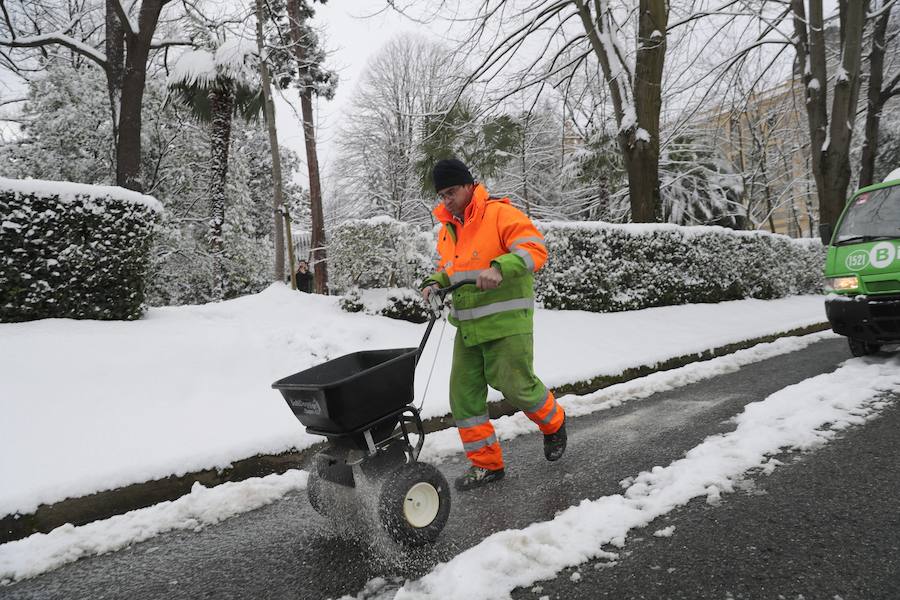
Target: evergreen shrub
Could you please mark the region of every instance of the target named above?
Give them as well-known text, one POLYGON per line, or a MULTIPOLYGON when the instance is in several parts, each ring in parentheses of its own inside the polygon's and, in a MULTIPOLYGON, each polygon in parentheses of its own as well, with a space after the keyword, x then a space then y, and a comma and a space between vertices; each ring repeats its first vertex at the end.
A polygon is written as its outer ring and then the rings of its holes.
POLYGON ((0 322, 17 322, 46 318, 70 318, 115 320, 140 318, 144 299, 145 280, 153 234, 163 210, 159 202, 151 197, 121 188, 36 180, 19 180, 0 178, 0 322))
POLYGON ((421 231, 414 225, 394 220, 388 217, 381 216, 368 219, 347 221, 334 228, 329 246, 330 287, 340 294, 356 286, 367 289, 400 287, 415 288, 433 269, 434 238, 430 233, 421 231))
POLYGON ((389 290, 384 306, 378 312, 378 314, 395 319, 403 320, 415 323, 422 323, 429 320, 429 308, 423 300, 419 291, 407 288, 389 290))
MULTIPOLYGON (((755 231, 738 231, 720 227, 643 224, 620 225, 583 222, 537 222, 545 238, 550 257, 544 267, 535 277, 535 298, 547 308, 599 312, 611 312, 689 303, 709 303, 748 298, 769 299, 822 291, 825 249, 817 239, 797 239, 755 231)), ((409 225, 382 217, 346 223, 337 229, 329 260, 333 276, 345 290, 355 285, 367 289, 397 286, 416 289, 423 278, 432 272, 435 256, 433 233, 421 233, 409 225)), ((383 315, 382 308, 371 308, 366 301, 366 312, 383 315)), ((423 321, 428 310, 422 305, 423 321)))
POLYGON ((621 225, 567 222, 545 222, 538 225, 545 237, 549 254, 548 261, 536 277, 535 296, 546 308, 610 312, 688 303, 706 303, 747 298, 770 299, 805 293, 822 292, 825 249, 818 240, 797 240, 764 232, 737 231, 718 227, 689 227, 670 225, 621 225))
POLYGON ((343 311, 352 313, 359 312, 363 312, 366 308, 361 296, 359 288, 352 288, 341 297, 339 301, 339 306, 343 311))
POLYGON ((382 288, 362 290, 358 288, 351 288, 339 300, 339 307, 346 312, 363 312, 370 315, 379 315, 394 319, 403 320, 415 323, 422 323, 428 321, 430 314, 429 309, 418 290, 407 288, 382 288))

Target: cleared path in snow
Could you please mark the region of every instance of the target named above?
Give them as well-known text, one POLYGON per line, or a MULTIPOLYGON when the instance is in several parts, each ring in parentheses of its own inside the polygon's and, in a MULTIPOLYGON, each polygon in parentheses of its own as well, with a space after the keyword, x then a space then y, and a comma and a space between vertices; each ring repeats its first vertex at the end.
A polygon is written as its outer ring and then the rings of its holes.
POLYGON ((631 539, 615 558, 589 562, 561 573, 557 578, 514 591, 515 600, 535 600, 543 596, 568 600, 633 599, 706 600, 776 598, 897 600, 900 596, 900 514, 897 510, 897 493, 900 488, 900 446, 896 441, 900 425, 900 399, 895 396, 893 405, 863 427, 853 428, 812 454, 794 455, 791 466, 778 468, 769 476, 751 479, 740 493, 723 495, 720 506, 710 506, 701 498, 673 511, 631 539), (657 530, 671 535, 657 537, 657 530))
MULTIPOLYGON (((153 598, 238 597, 320 598, 358 592, 377 576, 389 581, 422 576, 440 561, 445 561, 494 532, 552 518, 555 512, 585 499, 620 493, 619 480, 658 465, 668 465, 710 435, 734 429, 728 420, 748 403, 760 400, 785 386, 831 370, 848 357, 844 340, 828 339, 799 352, 750 365, 739 371, 571 421, 571 450, 560 464, 549 464, 542 460, 539 436, 528 436, 505 442, 510 475, 502 483, 465 495, 455 494, 451 519, 438 545, 414 555, 338 535, 311 510, 303 496, 291 496, 275 504, 202 531, 167 534, 115 554, 84 560, 49 574, 0 589, 0 596, 14 598, 97 597, 97 589, 105 589, 107 597, 153 598)), ((462 463, 441 466, 448 478, 455 477, 464 467, 462 463)))

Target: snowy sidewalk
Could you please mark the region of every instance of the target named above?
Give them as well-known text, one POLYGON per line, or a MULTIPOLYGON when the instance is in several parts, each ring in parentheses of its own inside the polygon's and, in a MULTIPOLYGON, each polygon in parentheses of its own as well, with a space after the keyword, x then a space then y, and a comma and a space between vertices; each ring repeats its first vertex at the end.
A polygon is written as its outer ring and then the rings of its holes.
MULTIPOLYGON (((365 349, 417 346, 426 326, 339 311, 336 298, 299 294, 279 285, 258 294, 214 305, 152 309, 141 322, 115 322, 52 320, 0 326, 0 408, 6 416, 0 451, 17 459, 0 463, 0 515, 33 513, 39 505, 171 476, 227 466, 243 458, 305 448, 321 440, 305 433, 271 383, 289 374, 349 352, 365 349)), ((806 296, 770 301, 747 300, 710 305, 689 305, 610 314, 537 310, 535 320, 536 370, 548 386, 555 387, 607 376, 754 339, 824 323, 823 297, 806 296)), ((439 347, 441 325, 437 325, 419 366, 416 389, 417 404, 434 363, 422 416, 439 416, 449 413, 446 393, 454 328, 447 326, 439 347)))

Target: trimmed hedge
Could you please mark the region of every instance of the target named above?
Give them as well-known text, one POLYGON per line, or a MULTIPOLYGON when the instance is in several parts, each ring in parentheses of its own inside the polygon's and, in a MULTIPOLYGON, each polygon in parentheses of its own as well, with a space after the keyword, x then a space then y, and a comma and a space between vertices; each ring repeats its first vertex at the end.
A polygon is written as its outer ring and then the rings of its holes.
POLYGON ((671 225, 618 225, 591 223, 547 222, 537 224, 545 236, 549 254, 548 261, 536 277, 535 298, 548 308, 610 312, 689 303, 706 303, 747 298, 770 299, 796 294, 822 292, 825 250, 818 240, 797 240, 764 232, 737 231, 718 227, 687 227, 671 225))
POLYGON ((0 179, 0 322, 17 322, 45 318, 70 318, 116 320, 140 318, 144 299, 144 277, 149 264, 152 235, 163 210, 160 203, 152 197, 116 187, 33 180, 0 179))
MULTIPOLYGON (((548 262, 535 278, 535 298, 547 308, 609 312, 688 303, 707 303, 748 298, 768 299, 822 291, 825 249, 817 239, 797 239, 755 231, 737 231, 720 227, 641 224, 621 225, 591 222, 537 222, 537 226, 545 236, 549 254, 548 262)), ((380 288, 398 284, 415 289, 435 259, 434 236, 418 232, 409 226, 383 217, 344 224, 334 234, 339 246, 331 254, 333 273, 343 287, 380 288)))
POLYGON ((368 219, 350 220, 341 224, 334 229, 328 251, 329 255, 330 287, 341 294, 355 287, 367 289, 401 287, 415 288, 434 268, 434 235, 421 231, 413 225, 383 216, 368 219))

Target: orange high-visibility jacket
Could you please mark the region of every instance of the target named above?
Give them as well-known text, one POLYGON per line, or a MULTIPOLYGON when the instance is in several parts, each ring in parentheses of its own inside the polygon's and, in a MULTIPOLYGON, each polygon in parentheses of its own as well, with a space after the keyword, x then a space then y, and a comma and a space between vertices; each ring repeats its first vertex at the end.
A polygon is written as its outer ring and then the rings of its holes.
POLYGON ((466 347, 512 335, 532 332, 534 303, 533 274, 542 267, 548 256, 543 237, 526 215, 511 205, 508 198, 491 198, 483 185, 477 184, 461 224, 441 203, 433 212, 443 225, 438 235, 439 271, 428 278, 426 284, 433 281, 444 287, 460 281, 476 278, 479 272, 493 265, 501 272, 503 279, 499 287, 492 290, 479 290, 474 286, 464 286, 454 291, 450 316, 451 323, 457 326, 466 347))

